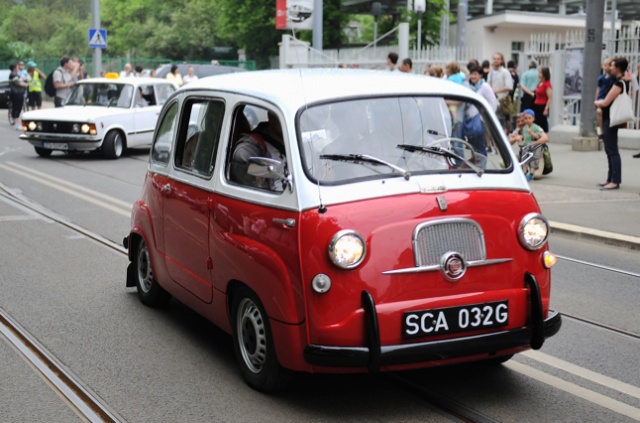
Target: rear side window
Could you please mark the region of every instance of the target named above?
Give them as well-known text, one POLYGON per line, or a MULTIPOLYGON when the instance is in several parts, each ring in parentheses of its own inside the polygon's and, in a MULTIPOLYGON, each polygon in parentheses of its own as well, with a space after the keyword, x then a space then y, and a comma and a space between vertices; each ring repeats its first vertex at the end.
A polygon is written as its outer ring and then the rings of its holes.
POLYGON ((183 116, 184 122, 176 148, 175 161, 176 167, 195 174, 208 177, 212 176, 224 114, 224 105, 223 101, 194 99, 185 101, 183 116))
POLYGON ((162 121, 158 128, 152 149, 151 156, 152 161, 167 164, 169 161, 172 145, 174 131, 176 127, 178 114, 178 104, 174 103, 169 108, 162 118, 162 121))
POLYGON ((156 91, 154 100, 155 104, 159 105, 163 105, 175 90, 174 86, 170 84, 158 84, 154 87, 156 91))

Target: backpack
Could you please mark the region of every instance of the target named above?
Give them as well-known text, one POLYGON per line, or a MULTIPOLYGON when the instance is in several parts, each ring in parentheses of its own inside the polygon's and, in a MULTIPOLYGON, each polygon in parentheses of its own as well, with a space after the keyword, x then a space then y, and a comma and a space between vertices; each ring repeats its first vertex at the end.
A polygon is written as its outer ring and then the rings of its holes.
POLYGON ((54 85, 53 76, 53 75, 57 69, 47 75, 47 77, 44 86, 44 90, 46 94, 50 97, 55 97, 56 95, 56 91, 57 91, 54 85))

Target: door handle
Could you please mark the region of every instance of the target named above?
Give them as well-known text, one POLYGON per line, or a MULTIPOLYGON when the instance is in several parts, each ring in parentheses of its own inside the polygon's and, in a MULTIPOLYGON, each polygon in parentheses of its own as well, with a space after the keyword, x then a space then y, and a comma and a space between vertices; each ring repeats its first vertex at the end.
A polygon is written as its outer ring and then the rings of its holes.
POLYGON ((166 195, 170 194, 171 190, 171 185, 169 184, 164 184, 162 188, 163 193, 166 195))
POLYGON ((277 224, 281 225, 286 228, 291 228, 295 227, 296 222, 295 219, 291 218, 285 218, 287 219, 279 218, 273 218, 272 221, 277 224))

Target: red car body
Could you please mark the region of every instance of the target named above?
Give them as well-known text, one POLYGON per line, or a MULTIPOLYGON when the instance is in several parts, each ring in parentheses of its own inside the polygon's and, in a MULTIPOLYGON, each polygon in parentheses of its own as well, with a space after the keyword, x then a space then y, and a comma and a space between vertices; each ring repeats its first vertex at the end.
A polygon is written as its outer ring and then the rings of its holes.
MULTIPOLYGON (((284 105, 279 111, 287 141, 287 159, 293 182, 276 196, 236 186, 221 163, 230 161, 234 121, 238 114, 225 112, 217 158, 209 179, 183 178, 176 160, 155 171, 153 156, 141 199, 134 204, 131 230, 125 241, 131 257, 127 286, 136 286, 141 267, 136 255, 142 242, 147 245, 154 284, 228 332, 243 331, 234 326, 234 295, 250 289, 268 317, 268 332, 279 367, 306 372, 354 372, 413 368, 507 357, 525 349, 540 348, 545 338, 557 333, 561 324, 559 313, 550 311, 551 274, 546 236, 536 248, 527 248, 523 240, 526 223, 533 219, 547 225, 518 165, 511 164, 508 150, 502 158, 502 167, 482 175, 453 176, 449 183, 480 184, 477 188, 426 188, 423 181, 419 190, 412 188, 412 176, 376 179, 373 191, 368 180, 357 180, 345 195, 344 184, 322 185, 297 163, 294 149, 301 144, 302 122, 286 118, 284 105), (337 265, 329 251, 336 235, 346 230, 356 232, 363 242, 362 260, 346 267, 337 265), (288 207, 286 197, 299 204, 309 202, 314 206, 288 207), (393 195, 395 185, 407 186, 393 195), (320 289, 330 280, 329 290, 320 289)), ((228 91, 224 78, 220 83, 211 82, 176 93, 188 104, 189 94, 201 99, 206 89, 228 91)), ((246 380, 257 389, 270 390, 273 386, 250 378, 246 380)), ((426 176, 437 178, 453 169, 450 164, 437 175, 426 176)), ((249 73, 234 77, 240 83, 251 77, 249 73)), ((172 152, 180 151, 179 141, 175 141, 172 152)), ((179 128, 172 137, 180 139, 179 128)))

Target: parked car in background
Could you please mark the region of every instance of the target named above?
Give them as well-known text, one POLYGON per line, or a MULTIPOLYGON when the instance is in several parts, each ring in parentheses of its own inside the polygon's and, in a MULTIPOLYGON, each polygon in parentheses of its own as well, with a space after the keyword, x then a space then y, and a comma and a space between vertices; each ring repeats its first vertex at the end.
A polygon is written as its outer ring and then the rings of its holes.
POLYGON ((419 75, 375 71, 298 69, 239 73, 194 81, 176 92, 164 105, 154 138, 141 198, 133 205, 130 231, 124 240, 131 262, 127 270, 127 287, 136 287, 143 304, 162 307, 173 297, 230 333, 242 376, 252 388, 269 392, 284 386, 291 372, 351 372, 403 370, 465 362, 502 363, 521 351, 538 348, 561 328, 560 313, 550 310, 551 269, 556 260, 548 245, 549 227, 493 111, 481 96, 458 84, 419 75), (465 109, 476 113, 482 133, 476 136, 483 143, 490 136, 498 147, 498 155, 481 155, 473 140, 456 134, 465 109))
MULTIPOLYGON (((181 63, 177 64, 179 73, 183 76, 187 75, 187 70, 189 66, 193 66, 195 75, 201 78, 229 73, 242 72, 246 70, 238 67, 204 64, 197 64, 181 63)), ((156 68, 156 77, 165 78, 174 64, 166 64, 156 68)))
POLYGON ((10 92, 9 81, 10 70, 0 70, 0 108, 8 108, 8 97, 10 92))
POLYGON ((96 150, 100 149, 106 158, 118 159, 126 148, 143 147, 150 147, 158 116, 163 104, 177 88, 172 82, 155 78, 95 78, 84 80, 75 85, 63 108, 43 109, 24 113, 22 118, 23 134, 19 137, 33 145, 37 154, 46 158, 54 151, 72 152, 96 150))

